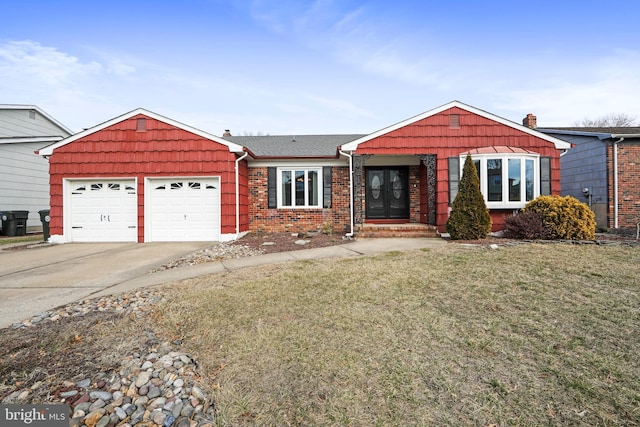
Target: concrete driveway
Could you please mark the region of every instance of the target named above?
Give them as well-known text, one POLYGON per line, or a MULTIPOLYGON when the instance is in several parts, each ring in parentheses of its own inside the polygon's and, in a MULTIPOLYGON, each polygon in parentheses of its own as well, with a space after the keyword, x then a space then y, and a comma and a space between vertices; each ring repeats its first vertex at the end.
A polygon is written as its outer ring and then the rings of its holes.
POLYGON ((211 245, 209 242, 174 243, 78 243, 59 245, 42 244, 32 249, 18 250, 0 250, 0 328, 8 326, 25 318, 76 300, 81 300, 99 293, 110 293, 109 290, 132 279, 143 276, 152 269, 177 258, 211 245))
POLYGON ((228 259, 187 267, 166 270, 148 274, 150 270, 181 257, 212 245, 208 242, 152 243, 72 243, 61 245, 41 244, 32 249, 14 251, 5 249, 0 251, 0 329, 37 314, 75 301, 135 290, 144 287, 245 268, 258 268, 262 265, 312 259, 354 257, 391 251, 401 251, 440 247, 447 244, 444 240, 429 238, 387 238, 383 239, 361 239, 334 246, 253 256, 235 259, 228 259))

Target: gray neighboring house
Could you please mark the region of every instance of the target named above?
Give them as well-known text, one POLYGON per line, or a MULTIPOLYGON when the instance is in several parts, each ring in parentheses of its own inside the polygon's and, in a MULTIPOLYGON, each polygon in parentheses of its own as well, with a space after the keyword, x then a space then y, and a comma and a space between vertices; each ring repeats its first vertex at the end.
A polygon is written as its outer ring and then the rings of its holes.
POLYGON ((73 135, 72 131, 35 105, 0 104, 0 211, 15 210, 30 211, 27 225, 28 231, 37 231, 42 229, 38 211, 49 208, 49 165, 47 159, 35 154, 35 151, 73 135))
POLYGON ((640 222, 640 127, 598 127, 563 127, 551 129, 536 128, 536 130, 571 143, 573 147, 560 157, 561 173, 561 195, 570 195, 590 205, 595 214, 598 227, 614 229, 630 229, 635 230, 640 222))

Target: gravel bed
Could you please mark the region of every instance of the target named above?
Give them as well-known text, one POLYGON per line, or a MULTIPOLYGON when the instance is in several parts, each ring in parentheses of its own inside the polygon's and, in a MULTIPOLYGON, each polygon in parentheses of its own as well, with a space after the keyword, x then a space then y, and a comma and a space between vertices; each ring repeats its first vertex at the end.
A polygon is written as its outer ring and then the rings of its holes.
POLYGON ((232 259, 264 254, 264 250, 260 248, 256 248, 246 245, 227 243, 219 243, 193 253, 164 265, 156 269, 151 272, 159 271, 186 266, 196 265, 208 262, 217 261, 224 259, 232 259))

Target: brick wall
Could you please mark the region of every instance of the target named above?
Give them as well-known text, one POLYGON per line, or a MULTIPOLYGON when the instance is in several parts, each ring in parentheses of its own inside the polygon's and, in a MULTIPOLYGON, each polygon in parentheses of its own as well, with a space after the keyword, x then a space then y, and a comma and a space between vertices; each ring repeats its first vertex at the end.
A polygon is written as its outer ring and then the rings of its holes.
MULTIPOLYGON (((638 143, 622 143, 618 145, 618 222, 619 228, 636 228, 636 224, 640 221, 640 142, 638 143)), ((613 218, 613 200, 611 200, 611 218, 613 218)), ((613 165, 611 170, 613 171, 613 165)))
POLYGON ((409 186, 410 208, 410 223, 421 223, 421 199, 420 195, 421 191, 420 181, 420 165, 414 166, 409 166, 409 186))
POLYGON ((332 167, 332 203, 330 208, 320 209, 268 209, 267 167, 257 167, 249 169, 249 230, 253 232, 304 232, 330 228, 335 234, 343 234, 350 231, 350 215, 349 174, 349 167, 332 167))

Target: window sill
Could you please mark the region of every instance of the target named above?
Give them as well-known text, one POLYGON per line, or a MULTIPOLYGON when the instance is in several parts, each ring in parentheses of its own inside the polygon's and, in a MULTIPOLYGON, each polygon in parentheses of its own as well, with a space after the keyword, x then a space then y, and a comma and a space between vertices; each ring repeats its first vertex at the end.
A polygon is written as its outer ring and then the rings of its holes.
POLYGON ((277 209, 280 210, 320 210, 324 209, 323 207, 315 206, 278 206, 277 209))
POLYGON ((508 204, 504 203, 495 203, 487 202, 486 204, 488 209, 493 210, 516 210, 523 209, 525 206, 527 202, 509 203, 508 204))

